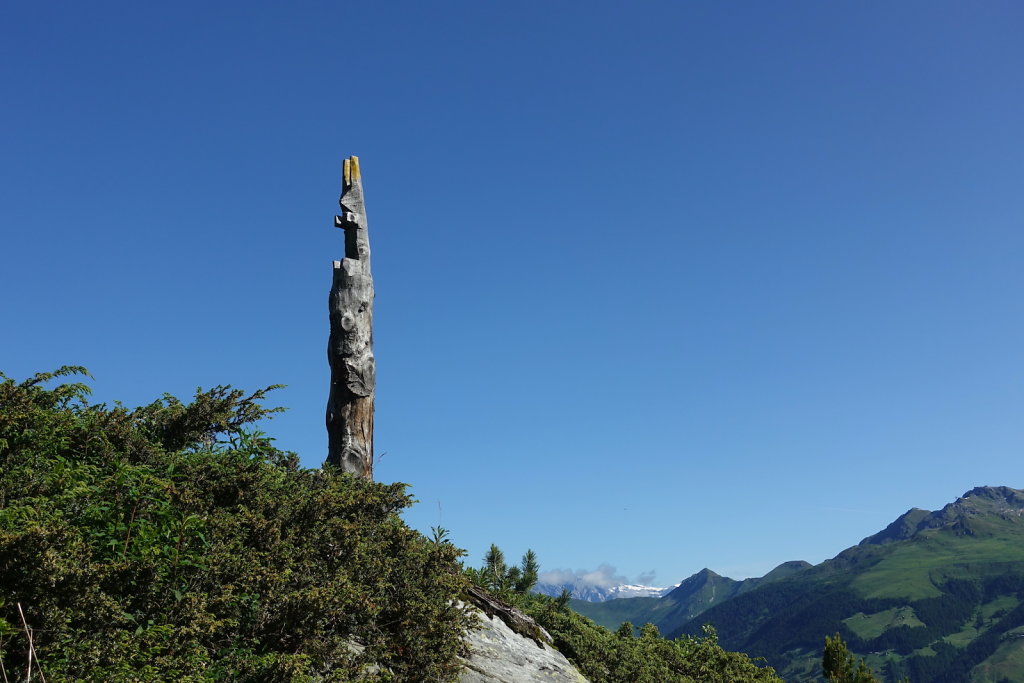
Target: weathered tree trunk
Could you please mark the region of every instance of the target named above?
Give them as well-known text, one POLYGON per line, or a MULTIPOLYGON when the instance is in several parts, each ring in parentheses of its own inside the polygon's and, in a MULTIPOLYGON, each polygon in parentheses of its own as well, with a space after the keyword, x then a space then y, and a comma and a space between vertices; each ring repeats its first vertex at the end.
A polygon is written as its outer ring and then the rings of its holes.
POLYGON ((469 602, 478 608, 489 617, 497 616, 513 631, 524 637, 532 639, 541 648, 552 643, 552 638, 545 630, 530 617, 518 609, 493 596, 480 587, 471 584, 466 589, 465 596, 469 602))
POLYGON ((335 226, 344 230, 345 259, 333 262, 333 282, 329 299, 330 336, 328 347, 328 358, 331 369, 331 384, 326 416, 329 445, 327 462, 346 471, 372 479, 373 457, 373 430, 375 387, 375 361, 373 353, 372 314, 374 288, 370 266, 370 251, 358 156, 344 161, 342 194, 340 200, 341 215, 335 217, 335 226))

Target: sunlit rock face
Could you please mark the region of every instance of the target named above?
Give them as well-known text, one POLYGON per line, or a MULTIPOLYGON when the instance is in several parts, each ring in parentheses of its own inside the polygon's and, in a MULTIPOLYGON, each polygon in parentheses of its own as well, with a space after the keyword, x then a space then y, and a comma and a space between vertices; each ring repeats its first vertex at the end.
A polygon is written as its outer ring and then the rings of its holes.
POLYGON ((468 635, 467 640, 471 653, 470 657, 463 661, 466 667, 459 679, 459 683, 526 683, 543 681, 549 683, 586 683, 587 679, 559 652, 551 646, 538 644, 535 640, 520 635, 511 630, 499 617, 491 618, 481 614, 479 628, 468 635))

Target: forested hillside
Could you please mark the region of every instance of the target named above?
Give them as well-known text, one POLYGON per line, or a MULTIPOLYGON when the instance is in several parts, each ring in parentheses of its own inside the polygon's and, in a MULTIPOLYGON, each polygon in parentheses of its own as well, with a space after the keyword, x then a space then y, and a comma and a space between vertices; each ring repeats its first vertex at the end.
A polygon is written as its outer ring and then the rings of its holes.
POLYGON ((905 675, 914 681, 1024 681, 1024 492, 1004 487, 978 487, 937 512, 911 510, 888 527, 825 563, 736 597, 701 614, 699 619, 668 630, 670 636, 698 632, 702 623, 711 622, 719 629, 723 645, 766 657, 789 680, 815 680, 823 633, 840 633, 853 652, 864 655, 871 666, 893 680, 905 675))
POLYGON ((805 561, 790 561, 780 565, 762 577, 750 578, 738 581, 718 574, 706 568, 681 582, 677 587, 661 598, 630 598, 610 600, 603 602, 571 601, 573 609, 607 628, 616 629, 625 620, 635 624, 652 623, 664 630, 675 631, 681 625, 696 619, 706 610, 765 584, 784 578, 811 566, 805 561))
POLYGON ((789 681, 818 680, 824 635, 837 633, 881 675, 894 682, 906 676, 915 681, 1024 681, 1024 492, 1006 487, 977 487, 937 512, 913 508, 882 530, 815 568, 804 562, 787 562, 761 578, 735 581, 704 568, 663 598, 630 598, 598 603, 572 601, 573 608, 613 630, 626 620, 636 624, 651 621, 670 637, 701 634, 704 623, 716 626, 724 646, 767 658, 789 681))
MULTIPOLYGON (((465 634, 483 618, 468 606, 476 594, 469 580, 482 584, 495 600, 517 604, 550 632, 553 644, 595 683, 636 683, 778 681, 773 671, 741 654, 723 651, 712 632, 667 641, 652 627, 615 634, 570 611, 565 600, 527 594, 538 572, 536 557, 519 567, 506 567, 494 557, 482 571, 461 566, 462 554, 438 528, 429 539, 405 525, 398 514, 412 503, 405 484, 380 484, 333 469, 302 469, 295 454, 280 450, 254 424, 277 410, 262 405, 270 388, 249 394, 224 386, 198 392, 188 404, 169 395, 137 409, 88 403, 89 387, 75 380, 47 388, 47 384, 86 373, 81 367, 67 367, 20 382, 0 376, 0 680, 64 682, 250 681, 254 683, 342 681, 447 681, 464 676, 465 634)), ((525 635, 544 640, 534 624, 525 635)))

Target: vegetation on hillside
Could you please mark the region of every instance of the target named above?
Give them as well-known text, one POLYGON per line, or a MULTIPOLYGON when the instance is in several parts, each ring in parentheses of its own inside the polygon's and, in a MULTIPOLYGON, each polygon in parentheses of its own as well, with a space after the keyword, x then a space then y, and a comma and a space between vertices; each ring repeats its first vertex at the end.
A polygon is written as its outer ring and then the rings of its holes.
POLYGON ((679 635, 701 636, 703 622, 714 623, 724 647, 766 658, 786 679, 794 681, 819 681, 823 634, 837 633, 875 674, 892 683, 906 676, 915 681, 995 683, 1024 682, 1024 519, 1024 490, 986 486, 973 489, 939 511, 912 509, 884 529, 815 568, 802 563, 785 563, 762 578, 737 582, 703 569, 662 598, 629 598, 600 603, 573 602, 569 605, 613 630, 624 621, 655 623, 670 639, 679 635))
POLYGON ((569 607, 609 630, 616 631, 624 622, 639 623, 653 623, 657 625, 677 604, 674 599, 668 596, 658 597, 649 596, 645 597, 637 597, 617 598, 600 602, 593 602, 574 598, 570 600, 569 607))
POLYGON ((67 367, 19 383, 0 374, 0 656, 7 678, 25 680, 29 644, 18 606, 31 630, 35 652, 48 681, 242 681, 447 680, 457 674, 463 631, 473 620, 454 599, 467 584, 456 563, 461 552, 447 541, 426 539, 403 523, 397 514, 411 503, 404 484, 381 485, 330 470, 301 469, 294 454, 282 452, 251 424, 274 411, 262 406, 267 389, 248 395, 225 386, 198 392, 190 404, 168 396, 138 409, 87 403, 88 387, 75 381, 46 389, 47 381, 85 373, 83 368, 67 367))
POLYGON ((822 661, 822 668, 825 679, 829 683, 878 683, 878 679, 873 674, 863 659, 856 660, 854 656, 849 652, 846 644, 838 633, 833 636, 826 636, 822 661))
POLYGON ((381 485, 331 469, 300 469, 296 455, 280 450, 252 424, 278 410, 262 405, 269 388, 248 395, 226 386, 200 391, 187 404, 169 395, 141 408, 89 404, 87 385, 66 378, 86 374, 83 368, 67 367, 20 382, 0 376, 0 679, 41 680, 40 667, 50 683, 91 680, 118 681, 444 681, 459 674, 464 632, 476 619, 463 605, 470 580, 523 609, 549 631, 555 643, 593 682, 778 681, 773 671, 719 647, 714 632, 668 641, 647 624, 636 638, 631 627, 614 634, 567 609, 568 594, 557 599, 530 594, 540 566, 531 551, 517 565, 508 566, 500 549, 493 545, 482 568, 459 571, 461 553, 438 528, 430 540, 405 526, 398 513, 412 502, 403 484, 381 485))
POLYGON ((519 608, 539 623, 551 636, 555 646, 593 683, 745 683, 781 681, 772 668, 759 666, 746 655, 725 651, 719 644, 714 629, 709 628, 699 637, 686 636, 673 640, 664 639, 653 624, 644 625, 637 636, 632 624, 626 624, 614 633, 570 609, 568 591, 556 598, 529 592, 536 580, 538 566, 535 554, 528 550, 519 565, 508 566, 501 550, 492 544, 480 568, 467 568, 466 573, 471 580, 519 608))
MULTIPOLYGON (((933 513, 913 510, 885 530, 821 565, 738 596, 708 610, 701 617, 717 626, 724 646, 767 658, 788 680, 815 680, 823 633, 838 633, 852 651, 864 657, 867 665, 892 682, 906 676, 915 681, 950 683, 966 681, 1024 681, 1021 664, 1024 659, 1024 586, 1024 516, 1015 490, 983 487, 971 491, 955 503, 933 513)), ((700 633, 692 622, 668 634, 700 633)))
POLYGON ((662 597, 644 597, 618 598, 601 602, 590 602, 572 599, 570 607, 608 629, 616 630, 623 621, 638 623, 653 623, 666 633, 678 631, 682 626, 695 620, 699 625, 705 621, 699 616, 708 609, 754 589, 782 579, 812 566, 802 561, 790 561, 781 564, 763 576, 739 581, 721 576, 706 568, 682 581, 678 586, 662 597))

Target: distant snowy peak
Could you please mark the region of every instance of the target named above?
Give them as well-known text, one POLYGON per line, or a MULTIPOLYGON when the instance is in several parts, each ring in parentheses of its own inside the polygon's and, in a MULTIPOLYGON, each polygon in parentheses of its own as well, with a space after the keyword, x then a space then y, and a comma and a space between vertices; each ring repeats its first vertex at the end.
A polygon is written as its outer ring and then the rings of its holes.
POLYGON ((609 591, 609 599, 640 597, 662 597, 675 588, 677 586, 665 587, 656 587, 641 585, 624 584, 612 587, 609 591))
POLYGON ((554 584, 546 583, 537 585, 534 590, 539 593, 556 597, 565 589, 569 590, 572 598, 592 602, 602 602, 613 599, 641 597, 662 597, 678 586, 659 587, 631 584, 621 584, 608 587, 582 584, 554 584))

